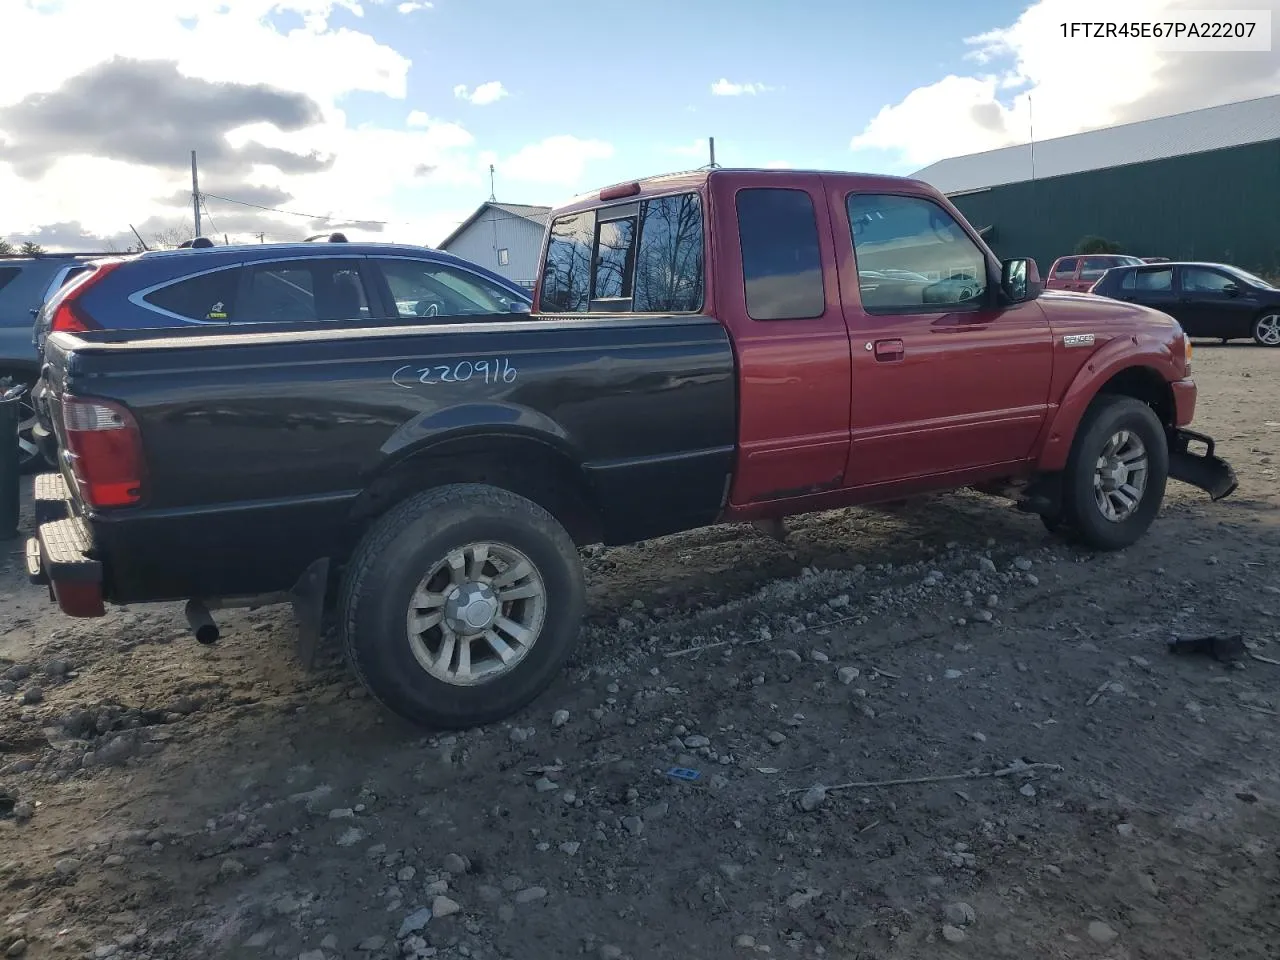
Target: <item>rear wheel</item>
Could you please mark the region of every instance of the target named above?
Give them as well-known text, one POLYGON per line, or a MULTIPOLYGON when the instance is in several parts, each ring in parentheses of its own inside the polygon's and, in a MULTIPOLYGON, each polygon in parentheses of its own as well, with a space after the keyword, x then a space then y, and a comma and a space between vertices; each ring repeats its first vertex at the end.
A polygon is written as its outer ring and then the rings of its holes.
POLYGON ((491 486, 463 484, 441 487, 411 497, 383 517, 366 536, 347 568, 341 599, 345 650, 359 678, 382 704, 412 722, 432 727, 465 728, 502 720, 531 701, 552 682, 576 642, 584 606, 585 587, 577 550, 570 537, 550 513, 527 499, 491 486))
POLYGON ((1117 550, 1131 545, 1145 534, 1158 512, 1163 499, 1168 473, 1168 448, 1164 428, 1150 407, 1134 398, 1119 396, 1102 396, 1096 399, 1080 424, 1063 477, 1064 498, 1062 520, 1083 543, 1097 550, 1117 550))
POLYGON ((1259 317, 1255 320, 1252 333, 1255 342, 1262 346, 1275 347, 1280 347, 1280 312, 1270 312, 1259 317))

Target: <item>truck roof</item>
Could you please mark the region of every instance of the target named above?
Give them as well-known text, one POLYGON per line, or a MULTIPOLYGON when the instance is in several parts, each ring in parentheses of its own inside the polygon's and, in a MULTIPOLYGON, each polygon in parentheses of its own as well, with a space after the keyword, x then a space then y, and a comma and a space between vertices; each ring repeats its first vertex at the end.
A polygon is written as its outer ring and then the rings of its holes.
POLYGON ((782 186, 797 179, 819 176, 842 183, 851 189, 878 190, 936 195, 937 190, 923 181, 910 178, 843 171, 812 169, 729 167, 716 167, 661 174, 635 180, 624 181, 579 195, 554 208, 553 216, 596 207, 609 202, 630 202, 652 196, 659 196, 699 189, 713 179, 730 178, 742 175, 765 176, 782 186))

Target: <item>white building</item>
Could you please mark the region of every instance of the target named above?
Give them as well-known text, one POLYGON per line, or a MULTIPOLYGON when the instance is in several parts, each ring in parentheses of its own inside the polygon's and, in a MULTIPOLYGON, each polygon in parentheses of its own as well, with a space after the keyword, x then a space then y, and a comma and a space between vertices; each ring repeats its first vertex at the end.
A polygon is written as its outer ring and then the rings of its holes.
POLYGON ((439 249, 468 260, 532 289, 537 278, 542 243, 551 207, 491 202, 485 203, 438 245, 439 249))

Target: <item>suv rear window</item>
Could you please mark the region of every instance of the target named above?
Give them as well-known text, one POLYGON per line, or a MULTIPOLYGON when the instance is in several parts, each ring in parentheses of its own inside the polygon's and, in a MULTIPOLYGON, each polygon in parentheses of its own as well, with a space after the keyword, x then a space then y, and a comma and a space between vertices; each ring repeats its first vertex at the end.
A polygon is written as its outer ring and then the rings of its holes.
POLYGON ((7 268, 0 268, 0 289, 2 289, 20 274, 20 268, 11 267, 7 268))
POLYGON ((1098 257, 1085 257, 1082 262, 1079 279, 1097 279, 1108 270, 1118 265, 1118 259, 1113 257, 1100 256, 1098 257))
POLYGON ((643 313, 694 312, 702 308, 704 284, 703 216, 699 197, 695 192, 612 206, 557 218, 552 224, 543 276, 540 309, 547 313, 583 313, 591 310, 643 313))
POLYGON ((190 321, 224 323, 233 319, 237 294, 242 268, 234 267, 196 275, 160 288, 148 294, 143 298, 145 302, 167 314, 190 321))

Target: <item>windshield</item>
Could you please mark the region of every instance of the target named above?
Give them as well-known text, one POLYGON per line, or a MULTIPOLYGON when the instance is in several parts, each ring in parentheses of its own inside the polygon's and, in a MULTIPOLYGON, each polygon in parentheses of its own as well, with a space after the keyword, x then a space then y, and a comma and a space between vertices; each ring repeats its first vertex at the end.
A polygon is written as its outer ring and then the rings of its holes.
POLYGON ((1277 289, 1274 285, 1263 279, 1239 268, 1225 265, 1224 269, 1235 276, 1253 285, 1266 289, 1277 289))

